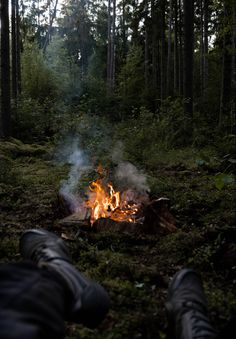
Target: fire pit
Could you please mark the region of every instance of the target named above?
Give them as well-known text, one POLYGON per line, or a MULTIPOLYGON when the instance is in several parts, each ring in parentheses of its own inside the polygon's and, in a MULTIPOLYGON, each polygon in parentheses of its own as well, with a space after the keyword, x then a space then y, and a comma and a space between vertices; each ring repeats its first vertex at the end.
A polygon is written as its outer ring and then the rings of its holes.
MULTIPOLYGON (((105 183, 104 179, 101 174, 98 179, 90 184, 88 198, 78 209, 76 212, 63 219, 58 223, 62 226, 76 226, 91 229, 98 232, 103 232, 107 231, 112 232, 140 233, 151 234, 167 234, 176 231, 175 220, 170 211, 170 201, 166 198, 162 198, 150 200, 148 194, 144 192, 142 193, 129 189, 122 192, 116 191, 111 183, 105 183)), ((59 199, 63 202, 63 196, 59 199)))

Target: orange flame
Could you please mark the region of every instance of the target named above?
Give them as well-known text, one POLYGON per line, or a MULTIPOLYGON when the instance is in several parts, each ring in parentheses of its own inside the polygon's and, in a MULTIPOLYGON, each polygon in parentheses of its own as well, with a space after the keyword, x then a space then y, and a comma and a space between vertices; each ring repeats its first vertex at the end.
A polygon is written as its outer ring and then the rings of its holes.
POLYGON ((116 192, 113 187, 110 183, 104 189, 102 181, 103 180, 99 179, 91 183, 90 188, 89 200, 86 203, 86 207, 91 209, 91 216, 90 221, 92 225, 97 219, 102 218, 110 218, 116 221, 122 221, 135 222, 135 216, 138 211, 138 204, 134 203, 130 203, 124 199, 121 198, 120 192, 116 192))

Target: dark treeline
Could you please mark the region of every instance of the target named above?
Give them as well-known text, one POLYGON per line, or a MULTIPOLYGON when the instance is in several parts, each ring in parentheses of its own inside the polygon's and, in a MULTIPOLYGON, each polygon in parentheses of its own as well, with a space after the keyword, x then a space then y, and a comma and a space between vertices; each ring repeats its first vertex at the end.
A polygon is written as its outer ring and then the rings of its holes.
MULTIPOLYGON (((87 113, 106 118, 111 122, 127 121, 131 118, 140 120, 140 111, 143 119, 152 114, 153 121, 166 119, 166 125, 179 130, 182 138, 171 146, 186 145, 196 140, 197 136, 206 134, 206 130, 210 131, 209 141, 213 136, 233 135, 235 125, 236 75, 236 4, 234 0, 217 1, 213 0, 122 0, 95 1, 85 0, 46 1, 40 0, 23 1, 13 0, 9 1, 1 0, 1 136, 6 137, 11 135, 23 138, 29 138, 27 131, 31 128, 31 138, 51 137, 64 127, 77 119, 79 114, 87 113)), ((166 128, 166 134, 170 133, 170 129, 166 128)))

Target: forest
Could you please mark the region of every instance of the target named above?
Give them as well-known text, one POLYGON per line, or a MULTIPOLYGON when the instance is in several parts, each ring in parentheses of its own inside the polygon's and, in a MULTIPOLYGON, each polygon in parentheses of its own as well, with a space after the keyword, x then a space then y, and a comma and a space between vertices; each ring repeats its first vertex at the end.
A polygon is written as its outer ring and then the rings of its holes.
POLYGON ((166 338, 167 320, 165 305, 168 285, 175 272, 184 267, 191 267, 201 274, 208 302, 210 320, 217 330, 222 330, 236 312, 236 259, 235 197, 236 143, 236 0, 22 0, 0 0, 0 7, 0 214, 0 263, 19 261, 19 237, 27 228, 44 228, 61 236, 68 245, 77 268, 104 286, 111 297, 111 308, 107 317, 98 328, 93 330, 69 323, 66 328, 66 338, 105 338, 109 339, 134 338, 166 338), (110 196, 109 207, 95 217, 95 189, 102 182, 104 196, 110 196), (162 205, 154 212, 150 208, 159 198, 162 205), (121 220, 117 213, 123 209, 128 217, 121 220), (112 205, 118 196, 121 201, 119 207, 112 205), (86 225, 88 209, 92 219, 86 225), (99 218, 107 220, 99 224, 99 218))

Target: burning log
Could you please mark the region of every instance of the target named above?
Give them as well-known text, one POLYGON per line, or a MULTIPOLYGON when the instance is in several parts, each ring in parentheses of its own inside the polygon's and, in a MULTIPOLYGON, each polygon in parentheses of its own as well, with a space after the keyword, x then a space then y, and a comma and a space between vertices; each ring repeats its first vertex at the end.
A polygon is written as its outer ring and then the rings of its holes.
POLYGON ((153 201, 146 205, 143 210, 143 217, 139 219, 135 222, 121 221, 116 221, 109 218, 100 218, 95 221, 93 225, 94 229, 99 232, 105 231, 116 232, 132 233, 159 234, 166 234, 171 233, 176 231, 175 220, 169 210, 170 203, 169 199, 164 198, 160 198, 153 201))
POLYGON ((143 225, 138 223, 133 223, 125 221, 116 221, 109 218, 100 218, 96 220, 93 225, 94 230, 98 232, 112 232, 131 233, 135 233, 138 231, 140 232, 139 228, 143 225))
MULTIPOLYGON (((88 192, 88 199, 82 205, 74 203, 77 201, 70 201, 70 196, 65 196, 65 200, 69 201, 73 211, 77 212, 60 221, 60 225, 67 226, 72 226, 89 227, 98 232, 106 231, 113 232, 141 233, 150 234, 166 234, 176 231, 175 220, 170 211, 170 201, 166 198, 160 198, 150 202, 146 192, 141 193, 130 189, 122 192, 116 191, 111 183, 107 183, 100 174, 100 178, 90 184, 90 192, 88 192)), ((102 173, 101 168, 99 173, 102 173)))
POLYGON ((158 228, 158 233, 171 233, 176 231, 175 220, 173 216, 170 212, 170 200, 166 198, 160 198, 155 200, 154 200, 147 204, 143 211, 144 217, 144 229, 145 229, 147 233, 153 233, 155 234, 158 228))
POLYGON ((80 227, 91 228, 90 219, 90 215, 88 210, 82 210, 82 211, 74 213, 64 218, 57 223, 61 226, 71 227, 76 226, 80 227))
POLYGON ((99 218, 93 223, 92 227, 89 219, 89 215, 88 210, 83 212, 73 214, 59 221, 59 225, 68 227, 73 226, 77 226, 81 228, 97 232, 115 232, 134 234, 166 234, 171 233, 176 231, 175 220, 173 216, 169 210, 170 203, 169 199, 164 198, 160 198, 152 201, 143 207, 142 213, 139 217, 135 222, 123 221, 117 221, 110 218, 103 217, 99 218))

